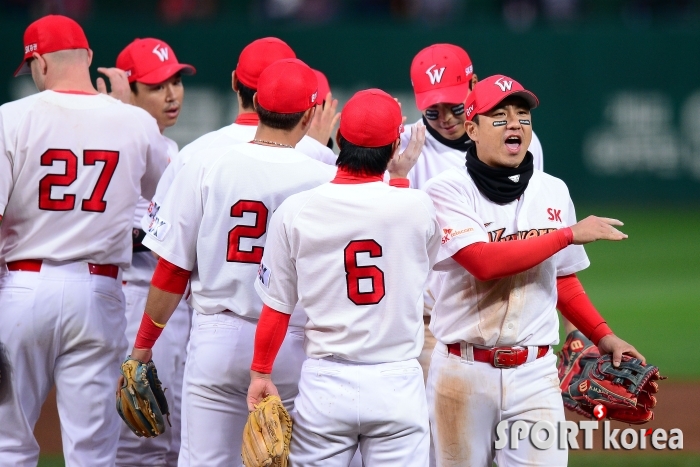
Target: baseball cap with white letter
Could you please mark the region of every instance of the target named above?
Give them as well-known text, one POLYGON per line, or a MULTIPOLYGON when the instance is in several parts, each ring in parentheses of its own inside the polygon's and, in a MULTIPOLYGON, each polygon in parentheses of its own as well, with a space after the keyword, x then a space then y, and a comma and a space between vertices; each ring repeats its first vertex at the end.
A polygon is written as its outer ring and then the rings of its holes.
POLYGON ((469 92, 469 81, 465 72, 465 68, 460 58, 455 52, 452 45, 444 44, 436 44, 421 50, 412 61, 410 73, 416 101, 417 108, 422 111, 435 104, 441 103, 460 104, 464 102, 469 92))
POLYGON ((24 34, 24 59, 14 74, 15 78, 17 76, 31 73, 29 62, 35 52, 41 55, 63 50, 76 49, 89 49, 88 41, 83 30, 79 24, 70 18, 59 15, 47 15, 35 21, 28 26, 24 34))
POLYGON ((465 112, 468 120, 473 120, 475 115, 484 113, 492 109, 507 97, 515 95, 521 97, 527 101, 531 109, 536 108, 539 104, 537 97, 531 92, 524 89, 522 85, 513 79, 503 75, 493 75, 477 83, 472 91, 469 95, 465 104, 465 112))
POLYGON ((153 38, 146 38, 142 39, 135 39, 117 56, 116 67, 123 70, 127 73, 129 83, 138 82, 149 85, 154 85, 164 82, 177 73, 191 75, 197 72, 193 66, 179 63, 172 48, 166 42, 153 38))

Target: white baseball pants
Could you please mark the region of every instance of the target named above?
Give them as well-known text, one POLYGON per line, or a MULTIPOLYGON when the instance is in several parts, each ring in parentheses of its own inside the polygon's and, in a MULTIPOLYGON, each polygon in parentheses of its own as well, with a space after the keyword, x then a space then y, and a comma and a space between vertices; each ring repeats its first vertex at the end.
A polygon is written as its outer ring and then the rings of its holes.
MULTIPOLYGON (((253 354, 256 323, 242 318, 234 313, 228 312, 206 315, 194 312, 193 322, 185 373, 183 396, 183 444, 187 440, 187 449, 182 449, 178 465, 195 467, 242 466, 241 451, 243 429, 249 414, 246 400, 250 379, 250 369, 253 354)), ((302 347, 304 337, 303 328, 290 327, 275 363, 272 379, 278 390, 284 406, 292 413, 301 367, 306 357, 302 347)))
POLYGON ((121 420, 115 408, 115 393, 120 364, 126 351, 124 301, 120 280, 88 273, 88 264, 79 262, 57 263, 44 261, 40 272, 0 271, 0 352, 2 379, 0 383, 0 467, 36 467, 40 449, 32 432, 48 392, 55 383, 66 466, 114 467, 121 420))
POLYGON ((445 345, 438 342, 433 353, 428 377, 427 392, 433 442, 435 446, 436 463, 438 467, 466 466, 479 467, 491 467, 494 459, 499 467, 534 466, 558 467, 567 465, 567 451, 557 449, 557 442, 551 449, 540 450, 531 445, 528 439, 520 440, 518 449, 495 450, 496 426, 502 419, 510 423, 523 419, 530 427, 539 420, 547 420, 555 425, 565 419, 556 366, 556 357, 551 351, 543 357, 510 369, 498 369, 487 363, 474 362, 467 350, 463 358, 448 353, 445 345))
MULTIPOLYGON (((153 359, 168 402, 170 413, 169 419, 170 425, 166 425, 166 432, 154 438, 139 438, 122 422, 116 464, 120 467, 152 467, 161 466, 176 467, 180 448, 182 383, 184 375, 187 342, 189 338, 191 319, 190 307, 182 299, 153 348, 153 359)), ((142 319, 150 284, 139 282, 129 282, 123 286, 126 303, 126 337, 129 343, 127 354, 131 351, 142 319)))
POLYGON ((399 362, 376 364, 359 364, 331 358, 306 360, 302 369, 298 395, 295 401, 294 424, 290 453, 290 466, 295 467, 348 467, 359 444, 364 467, 424 467, 428 466, 429 425, 425 391, 421 366, 415 359, 399 362))

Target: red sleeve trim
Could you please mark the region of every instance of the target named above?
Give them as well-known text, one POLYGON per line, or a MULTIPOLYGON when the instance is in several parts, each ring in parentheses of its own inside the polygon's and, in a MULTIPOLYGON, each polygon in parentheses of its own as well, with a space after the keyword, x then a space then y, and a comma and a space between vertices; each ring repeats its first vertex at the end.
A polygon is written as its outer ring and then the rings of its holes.
POLYGON ((175 294, 184 294, 191 275, 191 271, 183 269, 175 265, 160 257, 157 264, 154 274, 152 278, 151 285, 163 291, 175 294))
POLYGON ((573 242, 573 233, 569 227, 526 240, 520 240, 488 243, 484 242, 475 243, 461 249, 451 257, 474 276, 478 281, 485 281, 503 278, 523 272, 539 264, 555 254, 573 242))
POLYGON ((406 178, 397 178, 393 179, 390 179, 389 184, 391 186, 399 188, 410 188, 410 180, 406 178))
POLYGON ((272 371, 275 359, 280 349, 286 335, 291 315, 280 312, 271 308, 264 304, 256 331, 255 337, 254 352, 251 370, 269 375, 272 371))
POLYGON ((135 341, 134 347, 140 349, 152 349, 155 343, 165 327, 159 327, 144 311, 141 323, 135 341))
POLYGON ((585 292, 582 285, 575 274, 557 277, 557 288, 558 296, 557 307, 565 318, 569 320, 579 330, 597 346, 600 339, 606 335, 613 334, 613 332, 600 314, 596 309, 585 292))

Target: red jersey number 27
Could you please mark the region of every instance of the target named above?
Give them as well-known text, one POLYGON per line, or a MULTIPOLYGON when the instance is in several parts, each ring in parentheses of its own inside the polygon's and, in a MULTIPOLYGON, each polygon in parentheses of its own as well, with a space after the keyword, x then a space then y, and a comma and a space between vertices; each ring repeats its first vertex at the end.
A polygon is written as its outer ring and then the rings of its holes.
POLYGON ((240 200, 231 207, 230 217, 243 217, 245 212, 255 214, 255 225, 238 225, 228 232, 227 262, 253 263, 257 264, 261 262, 263 254, 264 248, 259 246, 254 246, 249 250, 242 250, 240 243, 242 238, 258 239, 264 235, 266 231, 268 215, 268 210, 264 204, 260 201, 240 200))
MULTIPOLYGON (((42 166, 52 166, 57 162, 63 162, 66 170, 61 174, 48 174, 41 179, 39 185, 39 209, 51 211, 70 211, 75 208, 76 194, 65 194, 60 198, 51 198, 52 187, 67 187, 73 184, 78 178, 78 157, 69 149, 49 149, 41 155, 40 162, 42 166)), ((83 154, 83 165, 87 166, 102 162, 103 166, 90 197, 82 200, 81 211, 98 212, 105 212, 108 203, 103 199, 119 162, 119 151, 85 150, 83 154)))
POLYGON ((376 266, 358 266, 357 261, 357 257, 358 253, 368 253, 370 258, 382 257, 382 247, 375 240, 369 239, 351 241, 344 250, 344 256, 346 276, 347 294, 348 298, 356 305, 370 305, 377 304, 382 300, 385 295, 385 291, 384 272, 376 266), (366 291, 359 291, 362 284, 367 285, 370 290, 366 291))

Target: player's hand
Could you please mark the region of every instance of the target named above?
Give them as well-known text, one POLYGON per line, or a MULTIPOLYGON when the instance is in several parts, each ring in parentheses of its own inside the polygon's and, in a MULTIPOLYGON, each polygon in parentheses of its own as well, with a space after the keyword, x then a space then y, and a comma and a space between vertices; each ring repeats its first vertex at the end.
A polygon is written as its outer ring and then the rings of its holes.
POLYGON ((599 240, 605 240, 618 241, 628 238, 628 236, 615 228, 614 226, 621 226, 625 224, 616 219, 589 216, 571 227, 574 237, 573 244, 581 245, 599 240))
POLYGON ((118 68, 110 68, 100 67, 96 70, 104 75, 109 79, 111 90, 110 94, 107 91, 107 87, 104 79, 100 77, 97 78, 97 88, 98 92, 109 95, 123 102, 124 103, 131 104, 131 91, 128 80, 128 77, 125 71, 118 68))
POLYGON ((133 348, 130 357, 143 363, 147 363, 152 360, 152 356, 153 354, 151 349, 143 349, 133 348))
POLYGON ((601 354, 612 354, 613 367, 618 367, 621 362, 623 353, 633 357, 642 360, 643 363, 646 363, 645 357, 635 349, 632 345, 621 339, 614 334, 609 334, 600 339, 598 344, 598 348, 601 354))
POLYGON ((307 135, 315 139, 325 146, 328 142, 340 118, 340 113, 337 112, 338 103, 338 99, 332 99, 332 94, 330 91, 326 96, 324 103, 320 107, 322 108, 317 108, 309 129, 307 135))
POLYGON ((277 389, 271 380, 271 375, 258 372, 251 370, 251 382, 248 390, 247 401, 248 410, 251 412, 255 410, 254 406, 262 401, 266 396, 271 395, 279 396, 277 389))
POLYGON ((409 143, 403 152, 392 157, 387 167, 391 179, 400 178, 407 178, 408 174, 416 163, 422 151, 425 140, 425 127, 421 122, 411 126, 411 137, 409 143))

